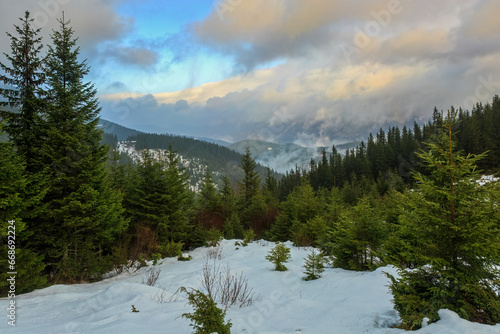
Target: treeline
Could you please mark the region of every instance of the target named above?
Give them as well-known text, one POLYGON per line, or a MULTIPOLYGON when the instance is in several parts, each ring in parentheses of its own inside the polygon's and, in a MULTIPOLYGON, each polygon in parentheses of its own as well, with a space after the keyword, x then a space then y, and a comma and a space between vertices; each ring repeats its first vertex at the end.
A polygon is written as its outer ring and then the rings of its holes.
MULTIPOLYGON (((222 177, 227 175, 234 187, 243 176, 243 173, 239 165, 243 155, 233 150, 221 145, 204 141, 189 137, 165 134, 159 134, 143 133, 135 130, 133 135, 129 135, 122 139, 127 141, 134 145, 135 149, 139 152, 146 149, 167 151, 170 146, 183 158, 182 163, 190 177, 190 183, 194 188, 198 187, 204 174, 206 167, 214 172, 212 176, 217 184, 222 184, 222 177)), ((115 133, 106 133, 105 131, 102 143, 112 148, 109 155, 118 154, 115 150, 119 139, 115 133)), ((131 163, 131 158, 125 153, 119 153, 120 158, 118 163, 125 164, 131 163)), ((261 177, 267 176, 267 168, 257 163, 256 169, 261 177)), ((105 120, 103 124, 112 124, 111 126, 107 126, 112 132, 114 128, 123 128, 105 120)), ((271 171, 272 176, 278 179, 282 178, 280 174, 272 170, 271 171)), ((133 130, 126 129, 130 132, 133 130)))
POLYGON ((209 163, 216 170, 224 170, 227 168, 226 163, 227 161, 232 162, 232 165, 238 165, 241 159, 241 154, 222 146, 188 137, 182 136, 177 136, 165 134, 156 134, 140 133, 133 136, 129 136, 127 140, 136 142, 135 146, 137 150, 148 149, 168 149, 170 145, 186 156, 195 157, 206 163, 209 163))
MULTIPOLYGON (((379 195, 383 195, 391 187, 396 186, 401 189, 401 181, 405 184, 414 184, 414 172, 425 172, 422 168, 422 162, 417 155, 420 150, 425 149, 423 143, 428 141, 442 128, 442 114, 435 108, 432 116, 432 120, 422 126, 415 122, 412 130, 405 126, 401 129, 396 126, 390 127, 386 132, 381 128, 376 135, 370 134, 366 143, 362 141, 357 147, 346 151, 343 157, 333 145, 331 154, 327 154, 324 149, 321 159, 317 162, 312 158, 307 170, 298 169, 289 171, 279 182, 279 195, 282 200, 300 183, 304 174, 315 191, 321 188, 359 188, 364 188, 375 182, 379 195)), ((484 104, 478 103, 471 111, 455 110, 452 106, 450 113, 457 116, 457 122, 453 128, 453 136, 459 150, 466 154, 477 154, 488 152, 485 158, 478 162, 478 167, 485 172, 494 172, 499 170, 500 165, 500 100, 497 94, 490 103, 484 104)))
MULTIPOLYGON (((2 98, 2 129, 10 140, 0 144, 0 247, 4 254, 0 259, 0 294, 5 295, 8 290, 7 272, 17 271, 16 292, 22 293, 51 284, 97 280, 110 271, 118 272, 152 259, 171 256, 188 261, 182 252, 221 238, 251 240, 258 236, 273 241, 292 240, 296 246, 316 246, 330 259, 333 266, 353 270, 371 270, 389 263, 400 268, 400 278, 390 277, 394 302, 406 328, 419 328, 425 316, 435 322, 440 308, 448 308, 468 320, 492 324, 500 321, 500 299, 496 286, 500 261, 500 182, 480 185, 477 166, 492 171, 498 171, 500 99, 495 95, 491 104, 478 105, 470 112, 452 109, 446 116, 434 110, 432 121, 422 126, 415 124, 413 129, 393 127, 386 132, 382 130, 342 156, 335 149, 318 162, 312 160, 308 170, 295 169, 278 181, 270 170, 262 177, 249 150, 233 164, 242 174, 235 186, 226 174, 219 183, 215 181, 210 170, 205 170, 200 192, 194 194, 189 187, 189 176, 181 165, 176 150, 191 150, 193 155, 222 157, 199 141, 183 141, 187 146, 174 148, 176 138, 164 135, 138 135, 133 138, 143 157, 138 164, 124 163, 117 151, 109 152, 98 125, 99 109, 94 86, 83 81, 89 70, 85 62, 78 61, 79 50, 68 22, 59 19, 60 29, 52 34, 52 44, 44 56, 38 30, 32 28, 33 21, 27 11, 20 27, 16 26, 16 36, 11 35, 11 54, 6 56, 10 65, 0 64, 5 74, 0 77, 9 87, 0 90, 2 98), (8 224, 15 224, 15 243, 9 237, 8 224), (163 148, 165 152, 155 151, 151 148, 163 148)), ((105 136, 106 142, 117 141, 114 136, 105 136)))

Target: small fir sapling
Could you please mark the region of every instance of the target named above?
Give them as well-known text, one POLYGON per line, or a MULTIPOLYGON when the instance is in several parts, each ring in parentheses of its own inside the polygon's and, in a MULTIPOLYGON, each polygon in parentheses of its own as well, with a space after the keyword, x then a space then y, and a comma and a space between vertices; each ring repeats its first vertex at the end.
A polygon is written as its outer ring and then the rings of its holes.
POLYGON ((194 309, 192 313, 186 313, 182 314, 182 317, 189 319, 194 330, 193 334, 219 333, 220 334, 230 334, 230 329, 232 325, 230 321, 224 323, 226 312, 223 310, 217 307, 217 303, 209 296, 196 289, 191 289, 189 290, 181 286, 180 291, 187 294, 188 302, 194 309))
POLYGON ((286 262, 290 259, 291 255, 290 254, 290 248, 286 247, 284 243, 278 242, 276 245, 269 253, 266 257, 266 259, 273 263, 275 266, 275 270, 278 271, 286 271, 289 269, 283 264, 286 262))
POLYGON ((320 278, 324 270, 324 258, 322 254, 317 252, 313 249, 311 253, 307 257, 304 265, 306 277, 302 278, 306 281, 313 280, 320 278))

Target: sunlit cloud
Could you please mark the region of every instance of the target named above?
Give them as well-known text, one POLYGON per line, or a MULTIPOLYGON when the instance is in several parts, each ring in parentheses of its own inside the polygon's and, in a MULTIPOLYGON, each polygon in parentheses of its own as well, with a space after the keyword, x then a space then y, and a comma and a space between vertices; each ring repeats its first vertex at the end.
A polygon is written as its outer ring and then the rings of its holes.
MULTIPOLYGON (((163 17, 155 12, 155 1, 113 0, 73 0, 60 7, 71 20, 82 46, 82 54, 92 67, 92 78, 100 91, 103 117, 127 126, 143 130, 238 140, 248 138, 322 146, 353 140, 366 139, 369 131, 376 131, 381 127, 427 121, 434 107, 447 110, 451 105, 468 107, 477 102, 487 103, 500 89, 500 22, 496 15, 500 10, 500 2, 493 0, 392 0, 355 1, 333 0, 274 0, 194 1, 189 5, 172 2, 163 17), (174 28, 167 22, 183 22, 174 28)), ((37 1, 21 0, 4 5, 0 14, 0 29, 11 31, 14 16, 22 16, 25 8, 44 14, 51 20, 44 31, 46 37, 57 24, 54 18, 43 11, 37 1)), ((1 50, 8 50, 9 40, 3 35, 0 40, 1 50)))

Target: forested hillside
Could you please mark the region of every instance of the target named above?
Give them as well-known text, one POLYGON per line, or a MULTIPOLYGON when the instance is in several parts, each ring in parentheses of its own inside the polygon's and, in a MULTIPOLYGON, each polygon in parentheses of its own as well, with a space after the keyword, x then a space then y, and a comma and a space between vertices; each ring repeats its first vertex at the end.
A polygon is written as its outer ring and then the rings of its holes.
MULTIPOLYGON (((243 176, 243 172, 239 165, 243 155, 230 148, 207 141, 184 136, 180 136, 167 134, 151 134, 133 130, 105 120, 100 120, 104 133, 102 142, 107 145, 113 150, 118 148, 119 164, 130 164, 138 161, 142 151, 146 149, 155 150, 168 150, 170 146, 179 154, 182 166, 186 169, 190 177, 190 183, 194 189, 198 189, 202 179, 207 169, 214 173, 215 184, 222 185, 222 177, 226 175, 234 186, 243 176)), ((267 174, 267 167, 257 164, 256 169, 260 176, 264 178, 267 174)), ((278 179, 282 176, 274 171, 271 171, 272 176, 278 179)))
MULTIPOLYGON (((318 163, 312 156, 308 167, 297 166, 282 178, 258 165, 248 148, 240 154, 221 146, 190 138, 165 135, 121 132, 105 136, 104 141, 113 144, 126 134, 139 158, 133 163, 116 149, 103 144, 103 130, 98 126, 100 110, 96 90, 91 82, 84 81, 91 68, 79 58, 79 47, 69 22, 61 19, 48 47, 44 48, 28 11, 11 37, 12 46, 0 78, 8 87, 1 90, 1 130, 10 140, 0 143, 0 249, 0 295, 5 296, 10 288, 7 272, 17 272, 16 293, 23 293, 52 284, 98 281, 106 274, 133 270, 164 257, 172 257, 188 261, 182 251, 205 245, 216 245, 221 238, 236 239, 242 248, 257 237, 273 241, 290 241, 298 247, 317 247, 332 266, 357 271, 372 270, 389 263, 398 268, 398 277, 390 276, 394 305, 402 320, 401 328, 418 329, 425 318, 436 322, 439 309, 446 308, 471 321, 490 324, 500 323, 500 297, 498 293, 500 258, 500 182, 493 177, 481 182, 481 173, 498 174, 500 166, 500 98, 496 95, 490 103, 478 104, 470 111, 452 108, 448 112, 430 111, 431 121, 409 128, 381 130, 343 155, 333 146, 331 154, 324 151, 318 163), (201 177, 198 192, 192 190, 187 163, 197 160, 201 177)), ((287 253, 285 248, 274 252, 277 257, 287 253)))

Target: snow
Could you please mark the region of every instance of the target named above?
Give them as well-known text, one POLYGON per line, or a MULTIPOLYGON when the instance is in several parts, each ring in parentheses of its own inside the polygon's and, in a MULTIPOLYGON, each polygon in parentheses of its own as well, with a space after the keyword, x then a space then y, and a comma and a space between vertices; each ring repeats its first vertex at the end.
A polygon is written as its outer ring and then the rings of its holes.
MULTIPOLYGON (((245 247, 234 247, 235 240, 224 240, 221 244, 223 256, 218 262, 223 265, 229 264, 233 273, 243 272, 249 284, 260 297, 250 306, 239 308, 233 306, 227 310, 226 319, 230 319, 233 325, 231 333, 251 334, 314 333, 358 334, 363 333, 404 333, 404 330, 389 328, 398 323, 398 316, 392 305, 388 287, 389 281, 384 272, 396 275, 396 269, 390 266, 377 269, 373 272, 356 272, 339 269, 327 268, 320 279, 312 281, 302 281, 304 259, 311 250, 291 246, 291 260, 286 264, 290 271, 277 273, 265 257, 274 244, 264 241, 254 242, 245 247)), ((93 284, 57 285, 27 294, 16 296, 16 327, 8 326, 8 318, 4 316, 0 326, 0 333, 118 333, 123 334, 192 333, 189 321, 180 315, 192 310, 183 296, 175 293, 180 286, 201 289, 200 277, 208 248, 199 248, 188 253, 194 258, 186 263, 172 259, 164 259, 158 266, 162 270, 156 285, 152 287, 141 283, 148 268, 142 268, 134 274, 125 273, 93 284), (138 313, 132 313, 132 304, 137 309, 138 313)), ((440 320, 413 333, 421 334, 443 334, 500 333, 500 325, 492 326, 470 323, 449 310, 440 310, 440 320)), ((7 316, 8 299, 0 299, 0 307, 7 316)))
POLYGON ((500 178, 493 175, 482 175, 478 182, 480 185, 484 185, 492 182, 496 182, 500 180, 500 178))

